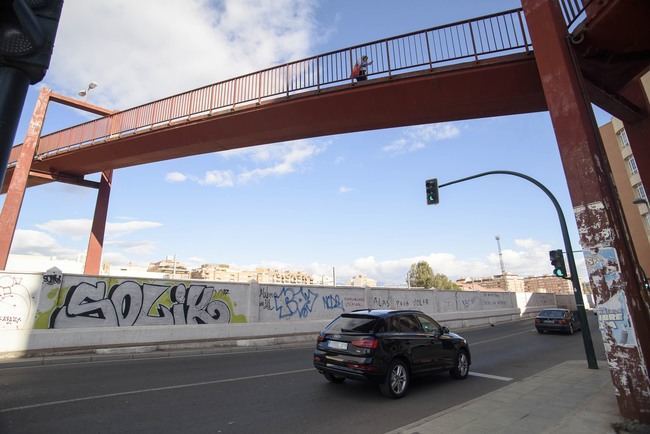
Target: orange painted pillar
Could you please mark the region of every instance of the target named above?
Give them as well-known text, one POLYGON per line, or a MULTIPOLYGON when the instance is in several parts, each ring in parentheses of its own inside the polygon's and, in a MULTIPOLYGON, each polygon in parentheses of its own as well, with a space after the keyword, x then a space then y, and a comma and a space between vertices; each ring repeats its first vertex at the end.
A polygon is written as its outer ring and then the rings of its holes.
POLYGON ((112 168, 102 172, 100 184, 97 197, 91 232, 88 245, 84 270, 84 274, 98 275, 100 269, 103 246, 110 193, 112 182, 112 168))
POLYGON ((43 87, 40 92, 16 165, 8 188, 7 193, 0 216, 0 270, 5 270, 10 250, 18 220, 22 203, 27 185, 29 175, 44 121, 51 93, 50 89, 43 87))
POLYGON ((580 236, 580 243, 583 248, 597 307, 606 353, 620 412, 625 417, 650 423, 650 378, 648 374, 650 357, 650 318, 643 302, 633 254, 630 247, 609 173, 608 163, 590 104, 583 86, 581 74, 567 40, 567 29, 557 0, 521 0, 532 41, 538 69, 559 148, 580 236))

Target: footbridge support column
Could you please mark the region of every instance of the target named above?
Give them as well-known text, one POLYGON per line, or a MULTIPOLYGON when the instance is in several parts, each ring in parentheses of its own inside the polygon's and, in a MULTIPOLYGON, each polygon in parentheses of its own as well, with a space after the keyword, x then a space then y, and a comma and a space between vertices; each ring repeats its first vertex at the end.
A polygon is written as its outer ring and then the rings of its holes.
POLYGON ((91 231, 89 239, 84 270, 84 274, 98 275, 100 270, 107 215, 112 181, 112 176, 113 170, 109 169, 102 172, 96 203, 91 231))
POLYGON ((627 418, 650 422, 650 378, 647 373, 650 359, 650 323, 648 312, 641 298, 641 288, 636 270, 636 266, 619 209, 619 204, 615 194, 606 157, 580 71, 576 64, 568 39, 567 28, 557 0, 521 0, 532 41, 540 77, 559 148, 580 236, 580 243, 584 251, 597 307, 609 366, 621 415, 627 418))
POLYGON ((30 122, 26 136, 21 148, 7 192, 0 216, 0 270, 5 270, 11 246, 15 232, 32 164, 44 122, 48 104, 52 93, 50 89, 43 87, 40 91, 30 122))

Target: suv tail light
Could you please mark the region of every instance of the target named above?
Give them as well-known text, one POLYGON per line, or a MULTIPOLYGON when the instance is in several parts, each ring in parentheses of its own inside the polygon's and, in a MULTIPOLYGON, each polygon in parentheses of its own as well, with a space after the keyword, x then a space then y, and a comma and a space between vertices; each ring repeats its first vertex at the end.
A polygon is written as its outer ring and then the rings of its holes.
POLYGON ((319 334, 317 338, 317 343, 320 343, 324 341, 325 340, 324 336, 319 334))
POLYGON ((378 348, 379 344, 379 342, 376 338, 372 337, 370 338, 365 338, 353 340, 352 339, 351 344, 357 347, 370 349, 374 349, 378 348))

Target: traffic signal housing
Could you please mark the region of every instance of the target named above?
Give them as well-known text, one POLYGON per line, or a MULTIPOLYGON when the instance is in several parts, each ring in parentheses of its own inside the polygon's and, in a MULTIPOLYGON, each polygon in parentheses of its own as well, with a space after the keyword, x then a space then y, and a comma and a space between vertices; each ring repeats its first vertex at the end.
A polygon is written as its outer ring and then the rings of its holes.
POLYGON ((427 205, 438 204, 439 202, 439 197, 438 182, 437 177, 433 179, 426 180, 425 186, 426 184, 427 205))
POLYGON ((556 277, 567 278, 567 273, 564 259, 563 250, 561 249, 557 249, 549 251, 549 255, 551 264, 554 268, 553 273, 556 277))
POLYGON ((29 77, 30 83, 34 84, 42 80, 49 66, 56 34, 63 4, 63 0, 5 0, 0 3, 0 66, 8 66, 22 71, 29 77))

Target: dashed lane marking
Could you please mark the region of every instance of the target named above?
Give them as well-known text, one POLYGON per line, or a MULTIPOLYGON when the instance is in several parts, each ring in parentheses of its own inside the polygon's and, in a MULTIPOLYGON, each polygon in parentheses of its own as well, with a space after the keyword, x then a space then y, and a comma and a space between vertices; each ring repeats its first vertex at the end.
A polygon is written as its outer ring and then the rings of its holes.
POLYGON ((508 382, 513 380, 513 378, 499 376, 481 373, 475 372, 469 372, 468 375, 473 376, 484 378, 492 379, 502 381, 508 382))

